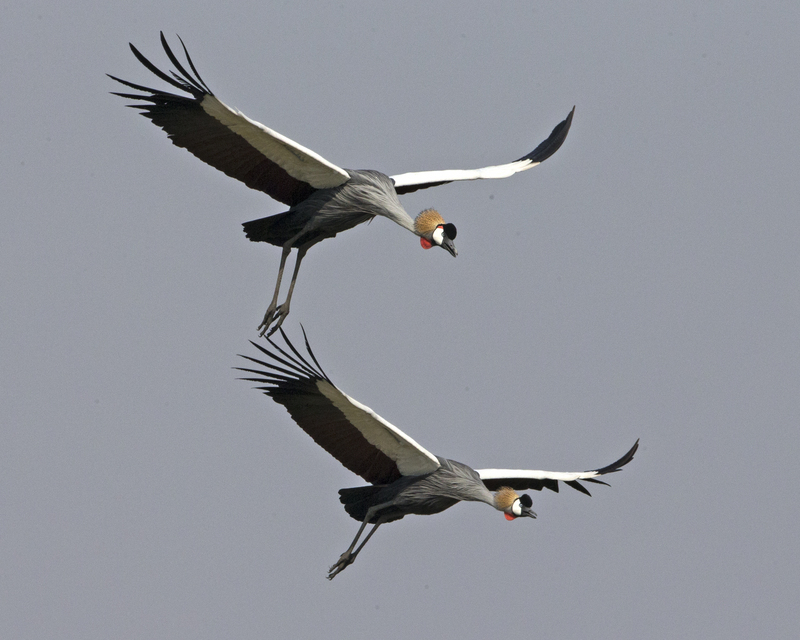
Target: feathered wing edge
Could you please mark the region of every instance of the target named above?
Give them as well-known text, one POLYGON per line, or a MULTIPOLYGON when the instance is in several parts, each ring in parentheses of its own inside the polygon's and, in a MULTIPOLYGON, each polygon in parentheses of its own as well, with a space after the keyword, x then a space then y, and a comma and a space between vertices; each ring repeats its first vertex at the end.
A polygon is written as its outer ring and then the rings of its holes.
MULTIPOLYGON (((169 75, 159 69, 144 56, 133 44, 129 43, 130 48, 137 60, 156 76, 173 86, 192 95, 195 100, 201 100, 204 95, 214 96, 212 92, 199 75, 194 64, 182 39, 178 36, 188 63, 194 74, 188 73, 171 50, 162 31, 160 35, 162 45, 168 57, 180 74, 173 72, 169 75)), ((171 98, 180 98, 184 100, 189 100, 184 97, 166 93, 158 90, 126 81, 109 74, 106 75, 120 83, 139 91, 151 94, 150 96, 144 96, 137 94, 127 94, 112 92, 112 94, 131 99, 138 100, 156 102, 155 98, 160 95, 171 98)), ((137 108, 143 108, 143 104, 137 108)))
POLYGON ((413 172, 395 175, 391 177, 395 184, 395 189, 398 194, 405 194, 421 189, 440 185, 455 181, 504 178, 536 166, 554 154, 562 145, 566 138, 572 123, 575 107, 573 107, 567 117, 555 127, 549 136, 532 151, 524 156, 510 163, 468 170, 448 170, 413 172))
POLYGON ((386 484, 398 479, 403 475, 420 475, 432 472, 439 467, 438 459, 408 436, 367 407, 340 391, 322 370, 311 349, 304 331, 305 345, 313 365, 296 349, 281 329, 281 334, 291 354, 268 338, 272 349, 250 342, 273 362, 265 361, 242 355, 246 359, 259 365, 264 369, 236 368, 258 377, 242 379, 260 384, 257 388, 287 409, 294 421, 320 445, 347 468, 372 484, 386 484))
POLYGON ((160 79, 190 95, 185 96, 133 83, 109 74, 110 78, 141 93, 111 93, 138 102, 127 106, 137 109, 155 124, 165 130, 173 143, 186 149, 201 160, 252 188, 266 193, 278 201, 291 206, 303 201, 316 189, 334 187, 348 181, 349 174, 312 151, 221 102, 201 78, 181 39, 181 43, 191 74, 180 62, 169 46, 162 31, 161 42, 167 56, 178 72, 165 73, 159 69, 130 43, 130 48, 139 62, 160 79))
POLYGON ((578 480, 610 486, 605 482, 596 477, 619 471, 632 460, 639 446, 638 438, 632 448, 618 460, 602 468, 581 472, 556 472, 536 470, 498 469, 488 469, 476 470, 489 490, 495 490, 501 486, 508 486, 516 490, 530 489, 540 491, 545 488, 559 493, 558 481, 562 481, 567 485, 591 497, 590 492, 578 480))

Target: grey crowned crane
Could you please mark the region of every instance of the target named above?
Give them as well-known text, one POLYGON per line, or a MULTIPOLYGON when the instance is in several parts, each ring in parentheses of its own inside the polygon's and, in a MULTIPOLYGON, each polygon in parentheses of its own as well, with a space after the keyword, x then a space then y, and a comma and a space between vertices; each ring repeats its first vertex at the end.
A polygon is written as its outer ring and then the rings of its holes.
POLYGON ((591 495, 580 481, 608 485, 597 477, 616 472, 631 461, 638 448, 639 441, 620 459, 602 468, 580 472, 561 472, 509 469, 474 469, 462 463, 436 456, 367 407, 338 389, 322 370, 306 339, 305 343, 311 362, 294 348, 281 328, 281 334, 288 350, 268 339, 271 349, 252 342, 268 360, 242 356, 261 368, 238 368, 255 376, 242 379, 259 384, 257 388, 287 409, 295 422, 321 446, 348 469, 371 484, 367 486, 339 489, 340 499, 347 513, 362 523, 351 544, 330 569, 327 577, 331 579, 353 562, 360 551, 381 524, 398 520, 409 514, 429 515, 441 512, 462 500, 483 502, 502 512, 509 521, 523 516, 535 518, 531 496, 516 492, 527 489, 559 491, 559 481, 585 494, 591 495), (355 547, 368 523, 373 526, 360 545, 355 547))
POLYGON ((176 71, 167 73, 159 69, 130 44, 133 54, 154 75, 187 95, 177 94, 137 84, 109 75, 114 80, 141 93, 113 93, 138 102, 129 105, 163 129, 174 144, 184 148, 211 166, 290 207, 288 211, 242 224, 246 235, 252 241, 269 243, 283 248, 272 300, 259 327, 260 335, 273 333, 287 317, 300 265, 308 249, 318 242, 379 216, 390 219, 418 236, 423 249, 439 245, 455 257, 455 225, 446 223, 435 209, 426 209, 413 220, 400 203, 398 195, 455 181, 505 177, 536 166, 556 152, 565 140, 572 121, 574 107, 566 119, 556 126, 548 138, 528 154, 511 163, 471 170, 422 171, 390 176, 371 170, 351 170, 340 168, 314 152, 246 116, 218 99, 201 78, 181 40, 189 70, 178 60, 161 32, 161 43, 176 71), (294 271, 285 301, 279 305, 278 300, 285 264, 293 247, 297 249, 294 271))

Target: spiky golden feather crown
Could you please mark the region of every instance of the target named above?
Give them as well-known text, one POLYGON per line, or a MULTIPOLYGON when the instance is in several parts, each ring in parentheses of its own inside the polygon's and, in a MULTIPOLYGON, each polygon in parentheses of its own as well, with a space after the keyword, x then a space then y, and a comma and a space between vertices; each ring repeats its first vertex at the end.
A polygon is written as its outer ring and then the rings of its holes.
POLYGON ((445 221, 436 209, 427 209, 420 212, 415 219, 414 223, 415 231, 420 236, 430 239, 437 226, 445 224, 445 221))
POLYGON ((505 511, 511 508, 515 500, 519 499, 519 496, 516 491, 509 487, 500 487, 495 494, 495 504, 497 508, 505 511))

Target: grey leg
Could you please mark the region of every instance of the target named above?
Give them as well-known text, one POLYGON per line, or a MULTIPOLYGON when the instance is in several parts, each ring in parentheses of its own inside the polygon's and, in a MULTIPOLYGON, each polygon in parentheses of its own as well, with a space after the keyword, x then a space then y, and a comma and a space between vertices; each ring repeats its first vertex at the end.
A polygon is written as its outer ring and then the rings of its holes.
POLYGON ((280 263, 278 275, 272 300, 267 310, 261 323, 258 328, 260 336, 263 336, 270 324, 277 309, 277 302, 284 269, 286 261, 291 251, 293 239, 284 244, 280 263))
POLYGON ((374 506, 369 509, 358 531, 351 544, 334 565, 330 567, 328 577, 329 581, 330 580, 352 563, 358 554, 378 528, 382 524, 386 521, 383 517, 379 517, 377 521, 359 547, 353 551, 364 529, 369 522, 379 510, 391 504, 392 503, 386 503, 374 506))
MULTIPOLYGON (((299 271, 300 265, 307 251, 308 246, 303 246, 297 249, 296 262, 287 296, 284 302, 274 310, 274 316, 270 321, 275 323, 269 330, 266 336, 271 336, 282 324, 284 320, 289 314, 291 299, 299 271)), ((263 336, 267 329, 263 322, 261 326, 263 328, 259 334, 263 336)))

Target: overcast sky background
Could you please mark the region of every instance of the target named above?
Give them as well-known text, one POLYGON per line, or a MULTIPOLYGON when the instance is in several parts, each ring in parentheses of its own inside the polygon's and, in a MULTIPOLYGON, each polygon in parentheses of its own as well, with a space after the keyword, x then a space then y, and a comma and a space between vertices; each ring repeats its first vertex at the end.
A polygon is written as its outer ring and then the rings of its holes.
POLYGON ((488 638, 792 637, 800 629, 797 460, 800 449, 800 131, 798 127, 800 6, 796 3, 562 3, 504 2, 307 3, 293 2, 180 3, 6 3, 0 22, 2 232, 0 236, 0 636, 4 638, 488 638), (222 100, 343 167, 405 171, 476 167, 511 161, 533 148, 577 105, 572 131, 561 150, 543 165, 505 180, 451 184, 402 197, 409 214, 433 205, 458 227, 458 257, 420 249, 417 238, 382 218, 314 247, 303 264, 286 329, 299 342, 302 321, 320 362, 335 383, 436 453, 474 466, 582 470, 608 464, 642 438, 636 459, 589 498, 570 489, 532 494, 539 519, 513 522, 480 504, 462 504, 434 517, 413 516, 380 529, 353 566, 329 583, 324 576, 358 529, 338 503, 338 488, 363 484, 299 430, 284 410, 235 378, 273 288, 280 251, 246 239, 239 224, 286 208, 203 164, 108 92, 119 89, 104 73, 161 87, 128 51, 129 40, 163 69, 169 66, 158 41, 159 30, 182 36, 203 78, 222 100))

